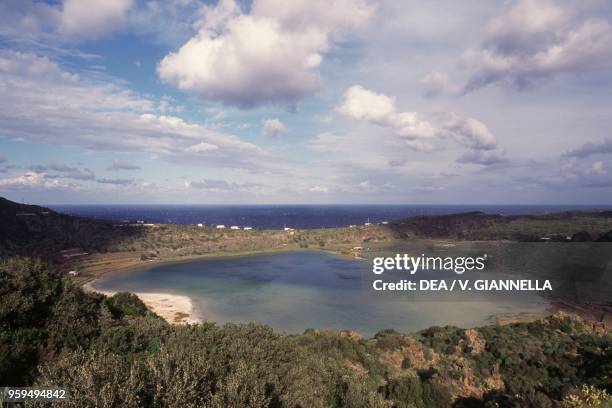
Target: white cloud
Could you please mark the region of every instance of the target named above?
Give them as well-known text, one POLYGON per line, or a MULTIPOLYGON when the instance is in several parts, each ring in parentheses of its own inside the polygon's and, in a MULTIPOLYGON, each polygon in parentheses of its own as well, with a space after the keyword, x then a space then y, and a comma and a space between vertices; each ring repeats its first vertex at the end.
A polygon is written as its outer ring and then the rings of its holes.
POLYGON ((64 0, 60 19, 59 30, 63 35, 71 39, 79 40, 88 39, 97 39, 115 31, 125 25, 127 18, 127 13, 134 4, 134 0, 64 0))
POLYGON ((365 180, 357 184, 357 187, 362 190, 370 190, 372 189, 372 185, 369 180, 365 180))
POLYGON ((452 113, 439 113, 427 116, 416 112, 402 112, 397 109, 394 98, 368 90, 359 85, 354 85, 345 92, 343 100, 337 108, 338 112, 355 119, 368 122, 387 129, 406 146, 419 150, 432 150, 432 140, 442 138, 450 138, 462 145, 472 149, 481 150, 488 150, 496 148, 496 140, 485 124, 475 119, 452 113))
POLYGON ((267 119, 263 121, 263 125, 262 134, 267 137, 273 138, 277 137, 280 133, 284 133, 288 131, 285 125, 278 119, 274 118, 275 119, 267 119))
POLYGON ((474 71, 461 92, 466 93, 493 83, 505 83, 520 89, 528 88, 562 74, 582 74, 586 72, 598 70, 610 70, 612 66, 612 27, 605 17, 605 12, 599 13, 598 8, 590 9, 587 2, 561 2, 550 0, 518 0, 505 14, 490 21, 486 28, 485 37, 481 48, 467 50, 463 57, 463 63, 474 71))
POLYGON ((124 28, 127 23, 128 13, 135 4, 135 0, 65 0, 58 4, 50 4, 43 2, 28 0, 8 0, 0 3, 0 36, 18 40, 41 49, 51 49, 55 52, 70 52, 54 46, 67 40, 73 42, 99 39, 124 28))
POLYGON ((211 130, 201 125, 187 122, 178 117, 160 114, 157 110, 157 101, 135 94, 123 86, 110 82, 101 83, 67 72, 52 60, 31 54, 6 51, 0 51, 0 92, 3 96, 0 100, 0 132, 10 136, 67 146, 74 146, 94 151, 114 151, 118 152, 143 151, 174 161, 189 164, 238 169, 273 169, 278 162, 271 159, 271 155, 255 145, 241 140, 235 136, 211 130))
POLYGON ((395 105, 395 99, 382 94, 376 93, 366 89, 359 85, 354 85, 345 92, 343 100, 336 110, 341 113, 354 119, 367 121, 383 127, 391 129, 393 133, 410 141, 421 139, 426 139, 435 137, 437 133, 436 129, 418 113, 412 112, 398 112, 395 105))
POLYGON ((327 193, 331 190, 327 187, 322 186, 314 185, 316 186, 311 186, 308 190, 309 192, 320 193, 327 193))
POLYGON ((18 190, 35 188, 50 189, 73 189, 77 188, 74 184, 70 184, 58 179, 49 179, 44 173, 34 172, 27 172, 24 174, 16 177, 0 179, 0 190, 18 190))
POLYGON ((222 0, 215 8, 205 6, 199 32, 182 46, 178 51, 167 55, 159 64, 158 71, 161 79, 175 85, 181 90, 194 92, 204 99, 220 101, 243 108, 248 108, 271 103, 294 106, 300 98, 315 92, 319 86, 318 68, 332 43, 334 34, 341 33, 364 22, 372 12, 364 0, 311 1, 273 2, 269 0, 255 0, 248 15, 243 13, 233 0, 222 0))
POLYGON ((218 149, 218 146, 216 145, 204 142, 203 142, 190 146, 185 150, 192 153, 203 153, 216 150, 218 149))

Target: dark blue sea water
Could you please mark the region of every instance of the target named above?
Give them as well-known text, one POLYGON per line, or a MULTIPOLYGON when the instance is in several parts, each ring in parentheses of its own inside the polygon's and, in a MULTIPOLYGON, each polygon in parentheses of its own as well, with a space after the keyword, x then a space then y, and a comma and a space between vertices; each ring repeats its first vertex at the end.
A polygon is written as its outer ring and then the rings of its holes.
POLYGON ((305 229, 309 228, 338 227, 354 224, 362 224, 368 221, 375 223, 394 220, 419 215, 429 215, 446 214, 470 211, 481 211, 486 213, 506 215, 592 209, 596 206, 572 206, 550 205, 546 206, 528 205, 352 205, 196 205, 55 205, 50 207, 57 211, 72 215, 118 221, 135 221, 140 220, 153 223, 194 224, 201 223, 211 225, 222 224, 227 225, 250 226, 256 228, 276 229, 286 226, 305 229))

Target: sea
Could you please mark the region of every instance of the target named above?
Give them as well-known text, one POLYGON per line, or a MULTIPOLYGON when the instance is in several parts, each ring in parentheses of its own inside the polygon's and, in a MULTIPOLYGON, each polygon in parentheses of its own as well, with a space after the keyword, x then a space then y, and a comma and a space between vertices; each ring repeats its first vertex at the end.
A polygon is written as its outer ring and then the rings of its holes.
POLYGON ((524 205, 154 205, 54 205, 48 206, 58 212, 76 216, 117 221, 143 221, 149 223, 183 224, 230 225, 247 226, 264 229, 276 229, 287 227, 305 229, 335 227, 341 227, 369 222, 377 223, 422 215, 436 215, 475 211, 491 214, 511 215, 597 209, 602 206, 524 205))

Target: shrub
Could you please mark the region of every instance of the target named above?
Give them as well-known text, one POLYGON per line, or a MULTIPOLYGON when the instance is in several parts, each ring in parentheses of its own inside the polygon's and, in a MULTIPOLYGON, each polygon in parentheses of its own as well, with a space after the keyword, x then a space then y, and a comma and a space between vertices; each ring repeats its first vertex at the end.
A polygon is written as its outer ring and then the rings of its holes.
POLYGON ((423 408, 423 391, 421 381, 418 377, 410 376, 406 376, 390 380, 384 388, 386 398, 394 401, 397 407, 402 408, 414 407, 419 408, 423 408))

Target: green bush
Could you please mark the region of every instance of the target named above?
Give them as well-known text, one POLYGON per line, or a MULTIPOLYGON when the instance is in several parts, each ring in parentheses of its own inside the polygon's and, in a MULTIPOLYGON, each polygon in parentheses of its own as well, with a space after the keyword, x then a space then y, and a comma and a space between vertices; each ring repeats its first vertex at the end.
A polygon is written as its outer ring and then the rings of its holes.
POLYGON ((465 346, 464 331, 453 327, 431 328, 413 337, 390 330, 380 331, 373 339, 363 340, 349 334, 307 329, 302 335, 280 335, 268 327, 256 324, 219 326, 209 323, 187 326, 172 326, 150 312, 134 294, 120 294, 110 297, 84 292, 50 266, 40 261, 12 257, 0 261, 0 385, 68 385, 72 399, 65 406, 160 406, 379 407, 389 406, 427 408, 454 406, 518 406, 551 407, 568 397, 567 390, 587 385, 609 393, 612 382, 612 342, 609 334, 599 335, 573 319, 554 317, 535 323, 485 327, 477 330, 486 343, 483 351, 473 356, 465 346), (473 370, 476 384, 497 371, 504 383, 504 391, 492 390, 482 399, 452 399, 447 383, 460 387, 464 379, 462 367, 473 370), (411 356, 403 355, 403 347, 420 341, 428 366, 418 371, 419 376, 394 377, 398 363, 405 369, 412 368, 411 356))
POLYGON ((144 316, 147 314, 148 310, 145 304, 134 294, 126 292, 120 292, 107 299, 107 304, 114 317, 133 316, 144 316))

